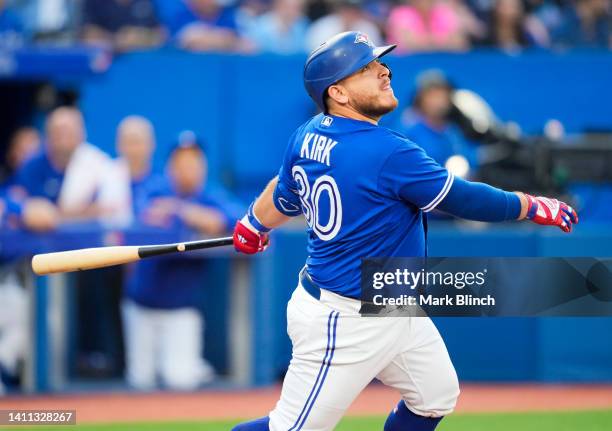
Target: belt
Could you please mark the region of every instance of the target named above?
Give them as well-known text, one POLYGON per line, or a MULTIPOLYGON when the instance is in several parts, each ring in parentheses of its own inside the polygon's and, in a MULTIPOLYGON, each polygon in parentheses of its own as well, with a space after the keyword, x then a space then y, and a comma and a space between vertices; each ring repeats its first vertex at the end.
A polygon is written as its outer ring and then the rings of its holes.
MULTIPOLYGON (((299 278, 302 286, 311 296, 317 300, 320 300, 321 294, 321 288, 318 287, 307 272, 305 266, 300 272, 299 278)), ((385 306, 374 304, 369 302, 361 301, 361 308, 359 312, 362 314, 366 314, 370 315, 374 314, 378 314, 386 310, 385 306)))
POLYGON ((300 282, 302 286, 311 296, 317 300, 320 300, 321 294, 321 290, 312 280, 310 276, 307 272, 305 266, 300 272, 300 282))

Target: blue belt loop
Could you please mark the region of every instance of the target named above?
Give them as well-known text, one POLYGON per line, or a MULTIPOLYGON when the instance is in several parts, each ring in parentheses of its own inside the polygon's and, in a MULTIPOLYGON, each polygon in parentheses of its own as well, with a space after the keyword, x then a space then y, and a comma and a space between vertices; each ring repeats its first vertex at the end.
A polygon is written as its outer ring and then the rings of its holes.
POLYGON ((300 282, 303 287, 311 296, 317 300, 320 300, 321 292, 319 287, 314 283, 309 275, 306 270, 305 266, 300 272, 300 282))

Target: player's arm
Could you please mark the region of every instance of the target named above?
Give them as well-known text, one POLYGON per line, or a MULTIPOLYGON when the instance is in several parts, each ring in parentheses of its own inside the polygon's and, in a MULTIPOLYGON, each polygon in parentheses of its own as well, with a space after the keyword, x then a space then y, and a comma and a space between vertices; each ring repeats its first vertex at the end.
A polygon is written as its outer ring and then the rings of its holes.
POLYGON ((536 197, 520 192, 509 192, 481 183, 468 181, 458 178, 454 178, 448 192, 437 204, 437 208, 455 216, 472 220, 492 222, 510 220, 519 220, 528 219, 538 224, 557 226, 565 232, 570 232, 573 224, 578 223, 578 217, 575 211, 568 205, 558 200, 542 197, 536 197))
POLYGON ((267 248, 269 241, 268 235, 269 231, 280 226, 296 215, 301 213, 298 199, 296 195, 285 187, 279 182, 279 178, 275 177, 269 183, 261 194, 250 206, 245 216, 236 223, 233 237, 236 250, 248 254, 252 254, 263 251, 267 248))
POLYGON ((300 128, 290 137, 278 175, 272 179, 258 198, 250 205, 246 215, 237 223, 234 232, 234 245, 237 251, 249 254, 253 254, 265 250, 269 242, 268 234, 271 229, 279 227, 290 219, 302 213, 297 184, 293 178, 291 170, 293 165, 294 139, 300 128))
POLYGON ((426 212, 438 209, 458 217, 477 221, 494 222, 527 219, 539 224, 557 226, 566 232, 570 231, 573 224, 578 223, 578 216, 572 208, 563 202, 542 197, 535 197, 522 193, 508 192, 483 183, 472 182, 457 178, 426 155, 424 151, 410 142, 399 145, 388 158, 379 175, 379 186, 381 190, 399 199, 410 202, 426 212))
POLYGON ((274 201, 275 193, 278 186, 279 179, 276 177, 270 181, 260 196, 255 200, 253 207, 253 214, 255 218, 259 220, 261 224, 271 229, 277 228, 292 218, 279 210, 278 210, 274 201))

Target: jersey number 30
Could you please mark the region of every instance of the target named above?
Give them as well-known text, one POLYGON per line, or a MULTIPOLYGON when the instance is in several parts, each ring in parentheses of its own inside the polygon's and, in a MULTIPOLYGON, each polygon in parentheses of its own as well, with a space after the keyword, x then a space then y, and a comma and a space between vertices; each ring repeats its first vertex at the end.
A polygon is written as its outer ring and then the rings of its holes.
POLYGON ((324 241, 328 241, 336 237, 340 229, 342 221, 342 204, 340 195, 335 179, 328 175, 324 175, 317 178, 311 188, 307 175, 303 168, 295 165, 292 169, 292 175, 299 187, 298 192, 300 198, 307 223, 320 239, 324 241), (329 217, 324 225, 320 219, 320 200, 323 193, 327 193, 329 200, 329 217))

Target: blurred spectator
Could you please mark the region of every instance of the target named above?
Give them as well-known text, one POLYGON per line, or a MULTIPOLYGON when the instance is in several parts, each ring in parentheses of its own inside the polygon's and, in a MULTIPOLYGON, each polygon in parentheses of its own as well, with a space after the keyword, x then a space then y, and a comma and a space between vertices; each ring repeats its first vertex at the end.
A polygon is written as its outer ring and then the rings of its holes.
POLYGON ((389 42, 398 45, 397 51, 401 53, 423 51, 462 51, 469 48, 468 29, 464 28, 464 23, 456 9, 449 4, 440 0, 412 0, 407 4, 399 5, 392 9, 388 20, 387 33, 389 42))
POLYGON ((95 146, 85 142, 85 132, 82 115, 77 109, 70 107, 61 107, 52 112, 47 118, 44 151, 32 158, 18 171, 16 185, 23 187, 28 197, 23 205, 22 220, 25 226, 31 229, 44 231, 56 228, 60 221, 91 219, 120 223, 129 213, 128 201, 129 191, 129 184, 121 178, 116 178, 109 174, 114 172, 110 158, 95 146))
POLYGON ((310 20, 314 21, 330 13, 331 12, 329 0, 308 0, 307 3, 307 15, 310 20))
MULTIPOLYGON (((82 376, 99 377, 117 376, 124 356, 121 346, 117 344, 117 335, 121 333, 120 303, 122 294, 121 290, 124 268, 106 268, 77 274, 78 285, 87 287, 84 295, 79 288, 76 297, 78 307, 78 341, 77 370, 82 376)), ((145 188, 149 186, 154 176, 151 171, 151 160, 155 145, 153 125, 146 119, 139 116, 128 116, 121 121, 116 132, 116 147, 119 157, 113 161, 114 171, 111 177, 116 181, 129 183, 127 200, 130 205, 129 216, 125 220, 126 224, 134 221, 135 217, 146 205, 145 188)))
MULTIPOLYGON (((23 283, 16 270, 12 265, 7 264, 11 259, 6 256, 0 256, 0 395, 2 395, 4 384, 10 387, 19 383, 19 366, 27 352, 29 315, 29 307, 27 294, 23 288, 23 283)), ((38 133, 34 128, 24 127, 16 131, 10 140, 6 155, 6 168, 0 177, 0 228, 5 229, 18 227, 22 201, 24 196, 21 190, 15 186, 15 172, 39 150, 40 144, 38 133)))
POLYGON ((243 0, 239 2, 239 6, 236 13, 237 26, 239 34, 247 34, 250 30, 254 23, 260 16, 269 11, 270 1, 268 0, 243 0))
POLYGON ((0 172, 0 184, 7 188, 15 183, 15 174, 22 165, 40 151, 41 145, 39 132, 34 128, 30 127, 21 127, 12 136, 7 149, 5 160, 5 165, 0 172))
POLYGON ((476 163, 475 150, 467 141, 458 127, 449 121, 449 116, 452 107, 451 98, 453 88, 443 73, 437 70, 427 70, 418 75, 412 107, 405 110, 402 116, 402 122, 401 129, 406 136, 424 149, 428 155, 444 167, 452 156, 459 155, 465 158, 473 167, 476 163))
POLYGON ((20 16, 25 25, 26 33, 33 39, 37 41, 74 42, 77 19, 80 9, 81 0, 11 0, 10 3, 14 9, 20 16))
POLYGON ((12 169, 16 169, 29 159, 35 154, 40 151, 41 145, 41 139, 37 129, 31 127, 21 127, 14 133, 10 143, 6 158, 7 163, 12 169))
POLYGON ((255 43, 257 49, 266 52, 272 52, 282 54, 287 54, 300 53, 306 51, 304 40, 305 38, 309 23, 304 14, 305 0, 274 0, 272 10, 255 19, 248 30, 247 37, 255 43))
POLYGON ((385 29, 387 20, 388 17, 392 8, 396 3, 388 0, 363 0, 363 8, 366 13, 371 21, 376 24, 380 31, 381 30, 385 29))
POLYGON ((494 6, 495 0, 466 0, 466 5, 470 10, 474 12, 477 18, 486 21, 488 17, 489 17, 494 6))
POLYGON ((534 37, 535 44, 542 47, 550 47, 551 43, 551 34, 559 28, 563 20, 563 12, 561 4, 566 2, 566 0, 533 0, 527 3, 528 7, 527 10, 529 12, 526 18, 525 26, 534 37))
POLYGON ((130 179, 132 211, 134 216, 138 216, 145 208, 148 191, 157 186, 161 186, 164 178, 152 172, 152 158, 155 146, 154 128, 150 121, 140 116, 128 116, 118 125, 116 144, 118 153, 120 157, 117 161, 119 169, 127 173, 130 179))
POLYGON ((11 266, 2 266, 0 270, 0 396, 4 391, 4 383, 12 383, 17 384, 19 379, 19 365, 26 355, 28 348, 28 330, 30 309, 26 293, 16 271, 11 266))
POLYGON ((83 14, 83 25, 82 37, 85 42, 112 46, 116 51, 124 51, 161 45, 165 37, 165 33, 158 20, 153 0, 85 0, 83 14))
POLYGON ((379 29, 376 25, 363 10, 361 0, 333 0, 333 12, 320 18, 311 24, 306 37, 306 41, 308 50, 312 51, 328 39, 338 33, 348 31, 360 31, 366 34, 374 45, 380 45, 383 39, 379 29))
POLYGON ((6 0, 0 0, 0 48, 7 48, 11 49, 18 48, 23 45, 25 41, 24 32, 24 27, 18 15, 8 8, 7 7, 6 0))
POLYGON ((561 48, 569 48, 573 47, 586 48, 608 48, 611 40, 610 21, 612 18, 610 14, 610 0, 575 0, 575 7, 566 7, 563 11, 560 24, 555 28, 551 30, 552 45, 561 48))
POLYGON ((185 131, 180 134, 176 147, 172 153, 168 165, 168 171, 171 181, 165 185, 163 189, 149 190, 147 194, 149 204, 144 214, 144 221, 151 225, 168 228, 185 226, 212 235, 219 234, 227 229, 226 223, 228 219, 224 217, 223 208, 228 208, 232 205, 221 197, 220 191, 205 190, 208 165, 207 158, 197 137, 192 131, 185 131))
POLYGON ((521 0, 496 0, 492 12, 492 14, 488 22, 489 28, 488 34, 485 40, 485 44, 497 47, 506 51, 516 51, 531 44, 531 42, 526 25, 526 19, 523 4, 521 0))
POLYGON ((40 150, 40 137, 36 129, 29 127, 24 127, 17 130, 13 135, 10 141, 6 154, 6 159, 4 168, 0 172, 0 226, 5 227, 17 227, 19 223, 19 216, 21 212, 21 204, 26 196, 25 190, 16 184, 16 173, 19 169, 22 166, 40 150))
MULTIPOLYGON (((180 256, 155 258, 138 262, 128 278, 123 308, 126 348, 127 380, 133 386, 140 389, 150 389, 156 386, 158 375, 167 387, 174 389, 193 389, 213 378, 214 372, 202 357, 203 333, 203 322, 198 306, 204 267, 201 258, 180 256)), ((206 186, 207 164, 206 157, 192 132, 184 132, 168 163, 169 181, 163 189, 151 190, 150 203, 145 220, 156 226, 192 229, 204 235, 218 235, 229 230, 238 215, 230 211, 231 205, 208 190, 206 186)))
POLYGON ((193 51, 230 51, 242 49, 243 42, 238 35, 238 16, 236 7, 222 6, 218 0, 183 0, 187 7, 181 10, 169 24, 171 34, 181 48, 193 51))
POLYGON ((451 6, 459 20, 459 26, 464 29, 469 40, 470 45, 485 38, 487 34, 487 29, 485 21, 481 20, 469 6, 462 0, 450 0, 448 4, 451 6))

